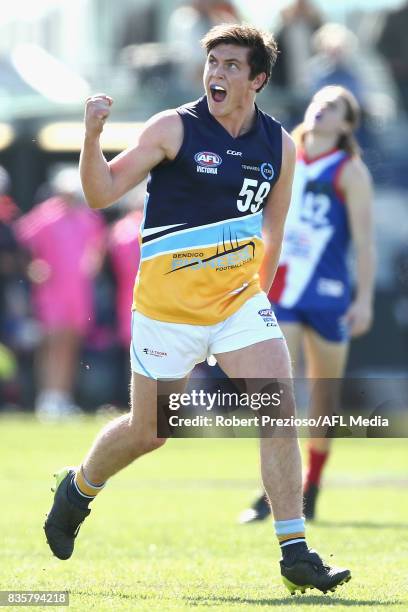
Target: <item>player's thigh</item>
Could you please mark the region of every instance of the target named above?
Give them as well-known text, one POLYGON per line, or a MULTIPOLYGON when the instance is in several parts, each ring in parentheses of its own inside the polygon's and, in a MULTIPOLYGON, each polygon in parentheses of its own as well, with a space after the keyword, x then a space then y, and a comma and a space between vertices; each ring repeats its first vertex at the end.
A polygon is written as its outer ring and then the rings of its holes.
POLYGON ((291 377, 291 372, 290 359, 286 341, 282 338, 274 338, 255 343, 240 349, 227 352, 219 353, 215 355, 220 366, 230 378, 249 378, 266 379, 275 378, 286 379, 291 377))
POLYGON ((285 338, 289 352, 293 369, 295 371, 299 364, 299 358, 302 341, 302 327, 300 323, 292 322, 283 322, 279 324, 280 328, 285 338))
MULTIPOLYGON (((292 376, 289 353, 284 337, 262 341, 231 352, 225 352, 216 355, 219 364, 226 374, 231 378, 239 380, 239 384, 245 393, 254 394, 271 394, 280 393, 280 404, 271 408, 271 416, 290 417, 295 414, 295 400, 292 381, 292 376)), ((276 433, 274 429, 268 433, 276 433)), ((289 431, 284 431, 286 436, 289 431)))
POLYGON ((325 378, 339 378, 343 377, 347 361, 349 346, 349 341, 339 342, 330 341, 324 338, 318 333, 310 327, 305 327, 303 336, 304 342, 304 349, 306 362, 307 376, 314 379, 325 378))
POLYGON ((131 382, 131 391, 130 398, 131 410, 133 418, 145 422, 151 421, 156 413, 157 404, 159 395, 167 393, 182 393, 184 390, 188 381, 188 377, 170 381, 158 381, 147 377, 132 371, 131 382))
POLYGON ((291 358, 292 366, 295 371, 299 366, 299 357, 302 341, 302 315, 296 308, 285 308, 278 304, 273 304, 272 302, 273 309, 280 328, 285 338, 291 358))
MULTIPOLYGON (((306 362, 307 375, 311 380, 309 413, 311 417, 330 416, 339 411, 339 404, 341 381, 345 370, 349 345, 348 341, 342 342, 329 341, 308 326, 304 333, 304 347, 306 362)), ((310 428, 311 445, 316 451, 325 452, 330 448, 331 442, 327 435, 327 426, 320 429, 310 428)))
POLYGON ((290 363, 286 343, 268 299, 265 293, 261 292, 250 298, 231 316, 219 325, 214 326, 210 334, 208 351, 216 357, 220 366, 229 377, 256 378, 290 377, 290 363))
POLYGON ((158 417, 160 418, 162 409, 161 404, 161 398, 164 398, 171 393, 182 393, 186 386, 188 378, 162 382, 155 380, 132 371, 130 400, 131 410, 130 427, 134 430, 136 435, 142 437, 157 437, 158 423, 158 417))

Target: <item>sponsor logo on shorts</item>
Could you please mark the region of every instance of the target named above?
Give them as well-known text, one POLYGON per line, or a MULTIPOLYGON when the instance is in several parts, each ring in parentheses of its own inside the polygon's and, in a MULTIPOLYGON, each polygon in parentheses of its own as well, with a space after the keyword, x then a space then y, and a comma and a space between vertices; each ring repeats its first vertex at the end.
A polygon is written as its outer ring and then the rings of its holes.
POLYGON ((197 164, 197 172, 211 174, 218 174, 218 168, 222 163, 222 158, 217 154, 212 152, 206 151, 202 151, 195 154, 194 159, 197 164))
POLYGON ((142 348, 143 352, 147 355, 161 358, 167 356, 167 352, 159 351, 153 349, 147 348, 142 348))
POLYGON ((343 296, 345 288, 342 281, 333 279, 319 278, 317 288, 317 292, 318 294, 335 298, 339 298, 343 296))
POLYGON ((268 327, 276 327, 277 323, 275 315, 272 309, 262 309, 258 311, 258 313, 262 318, 268 327))

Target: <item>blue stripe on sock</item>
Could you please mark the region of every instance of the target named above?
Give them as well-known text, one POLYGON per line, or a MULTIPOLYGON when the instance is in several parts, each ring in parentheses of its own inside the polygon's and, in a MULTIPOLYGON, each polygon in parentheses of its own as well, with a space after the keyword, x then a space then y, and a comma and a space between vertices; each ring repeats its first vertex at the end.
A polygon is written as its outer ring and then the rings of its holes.
POLYGON ((96 485, 92 483, 87 479, 85 475, 82 466, 81 469, 81 473, 84 480, 86 484, 90 487, 98 490, 98 491, 104 488, 106 484, 106 482, 102 483, 103 484, 96 485))
POLYGON ((305 518, 299 518, 295 519, 283 521, 275 521, 274 523, 275 531, 277 536, 290 534, 292 533, 305 532, 305 518))

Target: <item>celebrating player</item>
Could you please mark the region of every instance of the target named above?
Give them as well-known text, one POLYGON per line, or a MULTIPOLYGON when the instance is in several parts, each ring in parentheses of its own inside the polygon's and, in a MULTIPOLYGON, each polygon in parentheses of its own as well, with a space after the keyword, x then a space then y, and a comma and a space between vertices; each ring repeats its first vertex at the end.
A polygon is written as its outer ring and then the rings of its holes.
MULTIPOLYGON (((197 101, 159 114, 148 120, 137 144, 107 164, 98 140, 113 103, 107 95, 96 95, 87 100, 85 116, 86 134, 80 162, 84 192, 92 209, 109 206, 150 173, 141 236, 141 259, 134 292, 131 352, 132 377, 131 412, 109 423, 99 435, 79 468, 66 468, 58 474, 54 503, 44 526, 48 542, 55 555, 63 560, 71 557, 78 528, 90 511, 88 504, 104 487, 106 480, 144 454, 162 446, 166 440, 157 437, 157 379, 175 379, 180 390, 194 365, 213 353, 223 369, 231 378, 290 378, 290 364, 286 345, 279 327, 273 323, 267 293, 275 275, 291 193, 295 155, 294 142, 278 123, 255 105, 256 94, 267 84, 277 51, 273 37, 250 26, 224 25, 213 28, 202 40, 207 53, 204 75, 205 95, 197 101)), ((273 508, 276 531, 282 551, 281 571, 285 585, 293 592, 313 586, 325 592, 350 579, 349 569, 330 568, 306 545, 302 512, 301 459, 296 435, 260 439, 262 478, 273 508)))
MULTIPOLYGON (((293 133, 298 146, 292 201, 286 224, 281 259, 269 297, 275 306, 275 313, 281 325, 292 359, 297 363, 300 346, 303 341, 307 377, 314 379, 338 379, 344 376, 350 337, 360 336, 369 330, 372 319, 374 264, 374 251, 372 227, 372 192, 370 175, 360 156, 359 148, 353 134, 359 119, 359 106, 353 95, 341 86, 328 86, 316 93, 307 109, 304 121, 293 133), (347 260, 350 238, 353 244, 356 266, 356 283, 354 295, 347 260)), ((329 454, 330 438, 313 437, 312 431, 309 446, 309 463, 304 486, 304 513, 306 518, 313 519, 322 471, 329 454)), ((335 407, 335 397, 329 398, 321 384, 321 392, 314 393, 310 409, 311 417, 330 414, 335 407)), ((263 519, 270 514, 270 507, 264 493, 250 509, 243 512, 239 520, 244 523, 263 519)))

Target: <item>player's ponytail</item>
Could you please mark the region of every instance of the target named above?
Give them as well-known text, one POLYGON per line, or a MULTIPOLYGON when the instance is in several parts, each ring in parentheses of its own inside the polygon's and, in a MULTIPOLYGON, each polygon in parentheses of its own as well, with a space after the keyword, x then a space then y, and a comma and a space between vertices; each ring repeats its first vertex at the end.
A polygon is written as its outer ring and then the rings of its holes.
POLYGON ((292 130, 291 135, 294 141, 297 150, 299 150, 303 148, 305 133, 306 135, 306 131, 304 123, 300 123, 292 130))
POLYGON ((360 123, 361 112, 360 107, 354 95, 348 90, 342 87, 337 87, 340 91, 340 96, 345 103, 346 107, 346 114, 345 118, 351 129, 347 132, 340 135, 337 143, 337 147, 347 152, 351 156, 361 156, 361 149, 354 135, 355 130, 357 129, 360 123))

